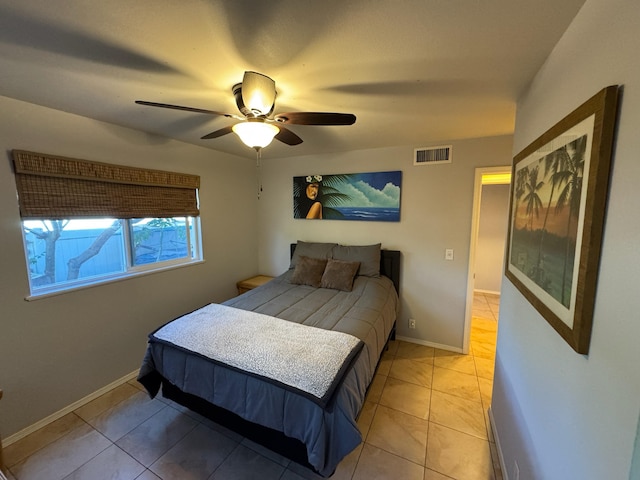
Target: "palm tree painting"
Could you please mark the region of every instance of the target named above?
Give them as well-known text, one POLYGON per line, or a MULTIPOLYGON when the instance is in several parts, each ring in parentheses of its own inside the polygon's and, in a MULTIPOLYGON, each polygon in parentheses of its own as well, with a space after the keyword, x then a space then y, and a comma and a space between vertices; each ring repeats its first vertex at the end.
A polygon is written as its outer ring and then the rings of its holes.
POLYGON ((400 220, 400 198, 402 171, 397 171, 326 175, 312 174, 293 178, 293 208, 294 218, 308 219, 356 220, 396 222, 400 220))
POLYGON ((578 223, 581 200, 587 139, 586 133, 543 156, 535 158, 528 162, 520 162, 515 169, 515 182, 513 194, 513 219, 511 237, 510 262, 528 278, 565 307, 569 308, 573 283, 573 273, 578 233, 578 223))
POLYGON ((538 312, 577 353, 588 354, 597 290, 597 282, 603 234, 611 162, 614 143, 619 87, 614 85, 603 89, 574 110, 514 156, 505 275, 538 312))

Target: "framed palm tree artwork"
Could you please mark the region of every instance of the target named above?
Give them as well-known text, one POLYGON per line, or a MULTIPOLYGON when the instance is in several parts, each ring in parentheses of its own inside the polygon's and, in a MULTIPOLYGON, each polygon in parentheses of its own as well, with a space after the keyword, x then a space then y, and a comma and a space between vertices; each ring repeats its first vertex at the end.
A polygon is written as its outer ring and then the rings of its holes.
POLYGON ((575 351, 582 354, 588 354, 592 326, 600 255, 618 98, 618 86, 611 86, 602 90, 563 119, 514 157, 512 177, 506 268, 505 275, 575 351))
POLYGON ((396 222, 400 221, 400 200, 402 171, 388 171, 386 172, 374 172, 324 175, 316 174, 293 177, 293 210, 294 218, 311 219, 350 220, 396 222))

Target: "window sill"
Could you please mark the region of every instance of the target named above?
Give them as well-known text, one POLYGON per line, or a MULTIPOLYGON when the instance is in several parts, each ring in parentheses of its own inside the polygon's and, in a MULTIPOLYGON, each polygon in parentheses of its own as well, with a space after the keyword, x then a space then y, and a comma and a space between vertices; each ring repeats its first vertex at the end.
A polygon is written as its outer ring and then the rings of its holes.
POLYGON ((171 265, 155 269, 128 273, 127 274, 102 280, 98 280, 94 282, 75 286, 62 289, 33 294, 26 296, 25 300, 30 302, 56 296, 62 295, 100 286, 127 280, 138 277, 160 273, 176 269, 183 268, 205 263, 204 259, 200 260, 195 260, 191 262, 175 265, 171 265))

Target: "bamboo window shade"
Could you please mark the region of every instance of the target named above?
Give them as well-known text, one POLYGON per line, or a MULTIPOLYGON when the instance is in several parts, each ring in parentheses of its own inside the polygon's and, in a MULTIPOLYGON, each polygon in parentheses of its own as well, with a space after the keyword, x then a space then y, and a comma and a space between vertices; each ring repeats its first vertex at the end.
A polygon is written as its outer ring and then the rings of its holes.
POLYGON ((61 157, 19 150, 12 150, 21 217, 25 219, 60 219, 98 217, 125 218, 165 218, 181 216, 199 216, 198 189, 200 185, 200 176, 139 168, 61 157))

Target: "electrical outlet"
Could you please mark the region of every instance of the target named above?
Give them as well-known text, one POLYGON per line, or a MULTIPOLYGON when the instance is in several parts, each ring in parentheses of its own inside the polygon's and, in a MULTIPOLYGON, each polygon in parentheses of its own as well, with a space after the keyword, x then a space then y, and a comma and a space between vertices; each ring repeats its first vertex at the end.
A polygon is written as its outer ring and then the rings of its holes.
POLYGON ((415 329, 416 327, 416 323, 415 319, 409 319, 409 328, 411 329, 415 329))
POLYGON ((446 249, 445 252, 445 260, 453 260, 454 258, 454 250, 452 249, 446 249))

